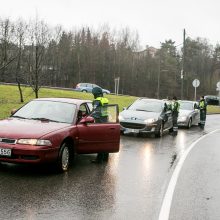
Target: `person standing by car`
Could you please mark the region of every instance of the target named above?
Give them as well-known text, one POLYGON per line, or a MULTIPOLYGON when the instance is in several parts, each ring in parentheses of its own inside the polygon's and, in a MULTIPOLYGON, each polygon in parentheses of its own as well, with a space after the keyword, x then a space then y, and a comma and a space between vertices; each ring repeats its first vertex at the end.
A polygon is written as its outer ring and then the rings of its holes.
POLYGON ((205 125, 206 120, 207 104, 204 98, 204 96, 201 96, 200 99, 199 103, 200 115, 200 126, 203 130, 205 125))
POLYGON ((178 125, 177 121, 178 123, 178 118, 180 105, 178 101, 177 102, 177 98, 175 95, 173 98, 172 107, 172 111, 173 127, 173 136, 176 136, 178 133, 178 125))
MULTIPOLYGON (((92 102, 94 111, 92 115, 94 118, 96 123, 104 123, 108 122, 108 119, 107 108, 104 106, 108 105, 109 102, 107 98, 103 97, 103 93, 101 88, 99 87, 95 87, 92 89, 92 93, 94 97, 93 104, 92 102)), ((98 152, 97 156, 95 160, 92 160, 93 163, 102 163, 103 161, 107 161, 109 156, 109 153, 103 152, 99 153, 98 152)))

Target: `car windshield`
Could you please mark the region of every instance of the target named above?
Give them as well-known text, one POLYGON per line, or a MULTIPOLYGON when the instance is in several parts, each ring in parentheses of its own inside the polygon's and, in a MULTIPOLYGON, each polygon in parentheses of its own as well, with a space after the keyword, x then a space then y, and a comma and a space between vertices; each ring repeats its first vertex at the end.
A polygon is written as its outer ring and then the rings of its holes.
POLYGON ((13 117, 30 119, 39 120, 45 120, 63 123, 69 123, 69 124, 73 122, 73 118, 76 110, 76 106, 75 104, 60 102, 44 100, 33 100, 25 105, 14 114, 11 116, 13 117))
POLYGON ((141 111, 152 112, 161 112, 162 110, 162 103, 160 102, 148 100, 141 99, 143 100, 138 100, 131 105, 128 109, 131 110, 141 111))
POLYGON ((193 104, 189 102, 180 102, 180 109, 185 110, 193 110, 193 104))

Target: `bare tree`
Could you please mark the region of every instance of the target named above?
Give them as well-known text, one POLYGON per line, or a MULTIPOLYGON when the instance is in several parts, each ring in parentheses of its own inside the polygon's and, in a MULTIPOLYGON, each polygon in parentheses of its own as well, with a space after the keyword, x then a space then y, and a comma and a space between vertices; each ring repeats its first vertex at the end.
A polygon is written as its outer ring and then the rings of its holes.
POLYGON ((14 54, 10 51, 11 47, 11 39, 13 35, 14 28, 12 23, 11 23, 9 19, 3 19, 5 20, 0 19, 0 65, 1 77, 1 81, 5 82, 6 78, 6 70, 9 65, 15 60, 15 56, 12 55, 14 54))
POLYGON ((17 51, 15 52, 17 53, 15 73, 15 78, 17 83, 20 96, 20 101, 23 102, 24 102, 22 89, 21 86, 21 82, 23 81, 24 83, 25 76, 23 60, 23 55, 25 43, 25 37, 27 26, 27 25, 24 21, 20 20, 18 20, 15 25, 15 42, 17 51))
POLYGON ((29 25, 29 39, 30 43, 29 50, 28 69, 29 79, 29 83, 33 90, 35 94, 35 97, 38 98, 38 94, 39 90, 42 85, 44 79, 43 75, 46 71, 48 69, 48 65, 44 63, 45 54, 49 41, 49 29, 47 25, 42 21, 39 21, 36 17, 36 20, 31 22, 29 25))

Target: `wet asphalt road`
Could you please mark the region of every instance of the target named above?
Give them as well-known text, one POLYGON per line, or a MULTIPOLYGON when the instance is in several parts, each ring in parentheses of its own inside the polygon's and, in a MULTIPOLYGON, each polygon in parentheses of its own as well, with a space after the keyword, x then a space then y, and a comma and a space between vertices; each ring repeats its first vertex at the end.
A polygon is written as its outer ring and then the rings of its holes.
POLYGON ((197 144, 195 146, 190 153, 187 158, 183 166, 176 186, 172 204, 170 216, 170 220, 176 220, 174 219, 182 220, 207 219, 220 220, 220 212, 219 208, 220 200, 220 136, 220 130, 215 132, 208 135, 197 144))
MULTIPOLYGON (((90 163, 90 160, 94 158, 94 155, 79 155, 76 159, 74 166, 66 174, 56 174, 46 167, 33 167, 21 165, 3 164, 0 168, 0 219, 92 219, 148 219, 153 220, 158 218, 161 206, 169 181, 177 162, 181 156, 190 145, 193 142, 203 135, 220 127, 220 115, 212 115, 207 117, 207 125, 204 132, 197 127, 193 127, 189 130, 185 129, 180 129, 177 137, 173 137, 167 134, 160 139, 156 139, 150 136, 146 137, 124 136, 121 137, 121 148, 119 153, 111 155, 108 163, 99 165, 90 163)), ((194 183, 198 183, 197 178, 200 170, 201 164, 195 167, 195 160, 199 162, 198 153, 192 152, 190 161, 186 161, 187 165, 182 171, 176 193, 173 200, 174 204, 171 210, 171 219, 181 219, 180 216, 185 216, 184 212, 188 209, 194 207, 187 204, 188 196, 192 196, 191 203, 196 200, 197 191, 197 187, 192 188, 190 195, 187 189, 194 183), (184 191, 184 200, 179 199, 184 191), (182 209, 183 204, 187 205, 182 209), (185 181, 190 179, 191 182, 185 181)), ((202 210, 208 201, 212 201, 213 192, 206 193, 204 192, 200 203, 195 207, 202 210)), ((214 172, 220 172, 220 162, 215 158, 214 163, 207 163, 204 165, 205 171, 210 170, 210 166, 218 166, 214 172)), ((203 158, 208 154, 207 149, 204 151, 200 149, 199 154, 203 158)), ((217 151, 217 142, 213 147, 213 152, 217 151)), ((210 212, 206 211, 202 216, 209 216, 210 212)), ((210 191, 214 185, 216 187, 215 183, 210 183, 210 191)), ((193 219, 216 219, 214 218, 190 218, 193 219)), ((202 183, 200 190, 206 187, 202 183)), ((219 219, 218 212, 214 215, 219 219)), ((206 184, 210 178, 206 177, 206 184)), ((216 183, 219 187, 220 180, 216 183)), ((200 174, 199 179, 203 178, 200 174)), ((209 139, 209 143, 213 142, 209 139)), ((215 176, 212 172, 211 176, 215 176)), ((212 158, 213 154, 209 156, 212 158)))

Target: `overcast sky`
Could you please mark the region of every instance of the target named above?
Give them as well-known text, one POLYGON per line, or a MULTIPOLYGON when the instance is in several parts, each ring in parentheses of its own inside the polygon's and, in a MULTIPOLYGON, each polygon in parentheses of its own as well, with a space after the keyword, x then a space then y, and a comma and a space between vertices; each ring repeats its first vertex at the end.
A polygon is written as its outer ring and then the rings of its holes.
POLYGON ((33 18, 38 14, 38 17, 44 20, 49 24, 54 25, 60 24, 65 28, 71 29, 76 26, 80 28, 83 24, 95 28, 107 22, 111 28, 115 28, 128 27, 132 30, 137 30, 140 38, 140 42, 143 47, 147 45, 159 47, 160 43, 168 39, 176 40, 176 45, 181 44, 183 37, 183 29, 186 29, 187 36, 194 38, 198 37, 207 38, 213 46, 220 41, 220 0, 0 0, 0 18, 8 17, 14 20, 20 17, 26 20, 33 18))

